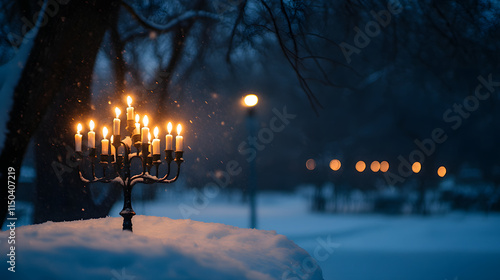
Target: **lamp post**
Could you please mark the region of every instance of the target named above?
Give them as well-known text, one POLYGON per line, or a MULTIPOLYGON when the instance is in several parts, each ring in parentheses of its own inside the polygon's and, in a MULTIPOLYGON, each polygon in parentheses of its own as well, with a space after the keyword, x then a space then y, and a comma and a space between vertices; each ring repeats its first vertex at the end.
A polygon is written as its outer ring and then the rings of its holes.
MULTIPOLYGON (((249 171, 249 186, 248 186, 250 205, 250 228, 257 228, 256 205, 257 182, 256 173, 256 159, 250 161, 249 171)), ((257 124, 257 120, 255 118, 255 107, 258 103, 258 99, 257 95, 253 94, 249 94, 243 97, 243 104, 247 109, 247 126, 248 132, 250 137, 256 137, 257 124)))
MULTIPOLYGON (((78 132, 75 136, 75 140, 76 150, 79 157, 78 173, 81 180, 86 183, 93 183, 97 182, 106 183, 116 183, 122 186, 124 197, 124 206, 120 213, 123 218, 123 230, 132 231, 132 217, 136 214, 132 207, 131 200, 131 192, 135 184, 140 183, 147 184, 162 183, 167 184, 175 182, 179 178, 180 172, 180 168, 183 161, 183 138, 180 134, 181 128, 180 123, 178 127, 178 135, 176 138, 176 148, 175 153, 172 147, 172 138, 169 132, 166 138, 166 148, 164 152, 164 159, 167 165, 167 171, 164 176, 160 176, 159 171, 159 166, 163 163, 159 146, 160 142, 158 138, 158 129, 155 127, 155 138, 151 144, 148 140, 149 128, 147 127, 148 123, 148 119, 145 115, 142 131, 140 130, 139 118, 136 114, 136 123, 134 123, 134 109, 131 105, 132 101, 128 96, 127 121, 127 131, 131 134, 123 138, 120 132, 120 117, 121 109, 115 108, 116 117, 113 121, 113 127, 112 131, 111 142, 106 138, 108 130, 105 126, 103 129, 103 138, 101 141, 101 152, 99 162, 97 162, 97 157, 95 145, 95 135, 93 131, 93 122, 91 122, 91 132, 89 132, 89 154, 84 158, 82 157, 83 153, 81 148, 82 136, 79 132, 83 129, 79 123, 78 128, 78 132), (141 162, 142 172, 132 175, 132 161, 141 162), (80 168, 87 161, 90 166, 90 171, 86 179, 80 168), (169 179, 172 161, 177 164, 177 169, 176 174, 173 178, 169 179), (102 166, 102 177, 97 177, 95 170, 97 165, 102 166), (111 144, 111 157, 109 154, 108 144, 111 144), (151 170, 154 166, 155 175, 152 175, 151 170), (140 134, 142 132, 142 139, 140 134)), ((172 127, 171 122, 168 127, 172 127)))

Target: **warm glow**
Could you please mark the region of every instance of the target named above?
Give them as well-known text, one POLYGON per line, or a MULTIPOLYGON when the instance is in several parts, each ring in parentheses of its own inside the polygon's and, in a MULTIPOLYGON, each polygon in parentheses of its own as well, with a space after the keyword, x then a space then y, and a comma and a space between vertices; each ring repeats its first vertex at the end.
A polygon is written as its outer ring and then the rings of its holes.
POLYGON ((377 161, 373 161, 370 166, 370 169, 374 172, 378 172, 380 170, 381 164, 377 161))
POLYGON ((243 102, 244 100, 244 105, 248 107, 252 107, 256 105, 258 103, 258 99, 257 95, 253 94, 249 94, 245 96, 243 102))
POLYGON ((386 161, 382 161, 380 164, 380 171, 383 172, 387 172, 389 169, 389 163, 386 161))
POLYGON ((140 118, 139 114, 136 114, 135 117, 135 122, 138 123, 140 122, 140 118))
POLYGON ((152 133, 148 132, 148 142, 151 142, 151 134, 152 133))
POLYGON ((92 131, 93 131, 95 127, 95 125, 92 119, 89 124, 91 132, 92 131))
POLYGON ((171 132, 173 128, 173 126, 171 122, 170 122, 167 124, 167 128, 168 134, 171 134, 171 132))
POLYGON ((143 119, 143 123, 144 127, 147 127, 149 123, 149 120, 146 114, 143 119))
POLYGON ((178 124, 177 129, 177 135, 181 135, 180 134, 182 130, 182 128, 181 124, 178 124))
POLYGON ((308 159, 306 162, 306 168, 309 170, 314 170, 316 167, 316 163, 314 159, 308 159))
POLYGON ((334 160, 331 160, 329 165, 330 167, 333 171, 337 171, 341 168, 341 164, 340 160, 336 159, 332 159, 334 160))
POLYGON ((106 138, 108 133, 108 130, 105 126, 103 129, 103 138, 105 139, 106 138))
POLYGON ((421 170, 421 164, 418 162, 414 162, 416 163, 413 163, 412 167, 412 171, 415 173, 419 173, 421 170))
POLYGON ((158 127, 155 127, 154 130, 154 135, 155 139, 157 139, 159 134, 159 130, 158 127))
POLYGON ((115 109, 116 118, 118 119, 121 113, 121 111, 117 106, 115 109))
POLYGON ((365 162, 363 161, 358 161, 355 166, 356 170, 359 172, 363 172, 365 170, 366 166, 365 162))
POLYGON ((83 129, 81 124, 79 123, 77 126, 77 134, 80 134, 80 131, 83 129))
POLYGON ((132 98, 129 96, 127 96, 127 101, 128 107, 131 107, 132 102, 132 98))
POLYGON ((445 167, 444 166, 440 166, 438 169, 437 173, 439 177, 444 177, 446 175, 447 171, 445 167))

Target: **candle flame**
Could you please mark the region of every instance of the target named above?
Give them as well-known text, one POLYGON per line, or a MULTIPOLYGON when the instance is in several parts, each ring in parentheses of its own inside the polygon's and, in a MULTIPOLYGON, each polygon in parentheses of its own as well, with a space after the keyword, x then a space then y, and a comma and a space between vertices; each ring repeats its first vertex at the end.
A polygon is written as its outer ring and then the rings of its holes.
POLYGON ((95 125, 92 119, 89 124, 91 132, 92 131, 93 131, 95 127, 95 125))
POLYGON ((120 113, 121 115, 121 110, 117 107, 115 108, 116 118, 119 118, 120 113))
POLYGON ((139 114, 136 114, 135 117, 135 122, 138 123, 140 122, 140 118, 139 114))
POLYGON ((80 134, 80 132, 82 129, 82 125, 79 123, 78 122, 77 129, 77 134, 80 134))
POLYGON ((173 126, 171 122, 169 122, 167 126, 168 135, 169 133, 170 135, 173 128, 173 126))
POLYGON ((148 132, 148 142, 152 141, 151 140, 151 134, 152 133, 148 132))
POLYGON ((181 124, 178 124, 177 129, 177 133, 179 136, 182 130, 182 128, 181 124))
POLYGON ((103 129, 103 138, 106 139, 108 132, 108 130, 105 126, 103 129))
POLYGON ((155 139, 157 139, 159 134, 159 129, 160 128, 156 127, 154 129, 154 135, 155 139))
POLYGON ((146 114, 143 119, 143 124, 146 128, 148 126, 149 120, 146 114))
POLYGON ((114 139, 113 134, 110 139, 111 143, 115 142, 113 141, 114 139))
POLYGON ((132 102, 132 98, 129 96, 127 96, 127 101, 128 107, 131 107, 132 102))

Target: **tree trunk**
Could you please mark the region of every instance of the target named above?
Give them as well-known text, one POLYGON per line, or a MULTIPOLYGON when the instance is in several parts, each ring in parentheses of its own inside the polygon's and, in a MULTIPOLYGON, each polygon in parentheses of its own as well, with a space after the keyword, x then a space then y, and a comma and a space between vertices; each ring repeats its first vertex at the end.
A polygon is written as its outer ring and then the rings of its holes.
MULTIPOLYGON (((80 1, 74 0, 65 5, 59 5, 56 13, 47 17, 47 21, 39 30, 29 57, 14 93, 14 102, 7 127, 7 137, 0 159, 2 180, 6 182, 6 171, 10 165, 17 170, 18 179, 23 157, 31 138, 38 130, 35 150, 37 161, 37 199, 35 207, 35 222, 105 216, 110 206, 94 208, 90 195, 77 180, 76 170, 68 159, 68 148, 73 148, 75 128, 78 120, 87 121, 83 118, 90 110, 90 89, 96 57, 108 25, 107 20, 111 14, 117 12, 119 1, 80 1)), ((7 211, 7 183, 2 183, 0 221, 4 223, 7 211)))

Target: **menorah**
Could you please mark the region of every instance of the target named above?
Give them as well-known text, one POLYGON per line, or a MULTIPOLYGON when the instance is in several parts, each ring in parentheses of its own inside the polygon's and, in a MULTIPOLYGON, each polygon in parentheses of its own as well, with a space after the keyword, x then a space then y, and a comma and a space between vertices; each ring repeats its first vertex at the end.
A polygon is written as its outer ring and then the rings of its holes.
POLYGON ((173 151, 171 130, 173 125, 168 122, 168 135, 166 135, 166 146, 164 159, 167 165, 167 172, 163 177, 159 176, 162 163, 160 148, 160 141, 158 137, 158 127, 154 129, 155 137, 151 144, 151 136, 149 132, 147 116, 144 116, 142 131, 139 122, 139 116, 135 115, 135 126, 134 122, 134 109, 131 105, 132 100, 128 96, 127 121, 127 131, 131 134, 123 139, 120 133, 120 121, 119 116, 121 112, 119 108, 115 109, 116 117, 113 121, 113 134, 111 138, 111 155, 109 155, 107 132, 107 128, 103 127, 103 138, 101 142, 101 152, 99 162, 97 162, 97 156, 95 142, 94 122, 90 120, 90 130, 88 134, 88 154, 83 158, 82 145, 81 124, 78 124, 77 133, 75 137, 75 149, 79 157, 78 171, 80 179, 85 183, 109 183, 122 185, 124 197, 124 204, 120 214, 123 218, 123 230, 132 231, 132 217, 136 214, 132 207, 131 198, 132 189, 136 183, 151 184, 159 183, 166 184, 173 183, 179 178, 181 165, 183 161, 183 137, 179 135, 182 128, 180 123, 177 128, 176 149, 173 151), (87 160, 90 164, 91 179, 86 179, 80 168, 87 160), (142 164, 142 172, 132 175, 132 164, 134 160, 142 164), (178 165, 175 177, 171 178, 171 164, 173 160, 178 165), (96 177, 96 163, 102 166, 102 177, 96 177), (155 175, 150 174, 153 168, 155 175))

